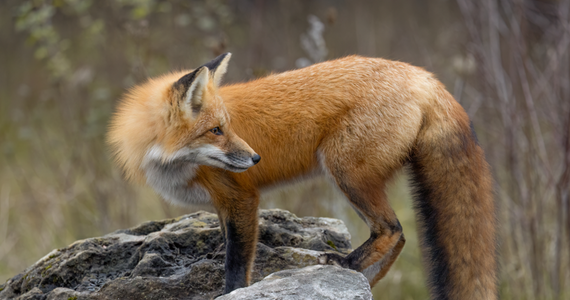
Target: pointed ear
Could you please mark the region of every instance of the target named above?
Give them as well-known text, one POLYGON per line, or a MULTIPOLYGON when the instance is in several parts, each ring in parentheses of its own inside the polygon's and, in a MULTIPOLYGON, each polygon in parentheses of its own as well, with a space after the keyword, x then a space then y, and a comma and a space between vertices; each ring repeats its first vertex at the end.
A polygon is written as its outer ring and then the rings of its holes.
POLYGON ((231 53, 228 52, 217 57, 211 61, 203 65, 203 67, 207 67, 213 74, 213 78, 215 86, 218 87, 220 84, 223 76, 226 72, 228 63, 231 57, 231 53))
POLYGON ((231 53, 228 53, 221 55, 222 59, 221 61, 215 70, 213 76, 215 86, 218 87, 220 86, 223 76, 226 74, 229 61, 231 58, 231 53))
POLYGON ((174 84, 174 88, 182 92, 180 103, 181 109, 187 112, 194 117, 199 113, 203 104, 203 93, 209 81, 209 69, 203 66, 199 68, 181 78, 174 84))

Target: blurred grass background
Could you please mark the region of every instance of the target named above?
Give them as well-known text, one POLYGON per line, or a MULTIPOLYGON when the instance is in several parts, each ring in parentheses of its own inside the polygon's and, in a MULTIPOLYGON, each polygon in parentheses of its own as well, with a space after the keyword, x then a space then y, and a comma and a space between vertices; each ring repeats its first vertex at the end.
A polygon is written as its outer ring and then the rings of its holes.
MULTIPOLYGON (((150 188, 128 185, 113 165, 104 141, 107 123, 117 100, 125 90, 151 76, 178 69, 195 67, 226 51, 234 53, 225 82, 239 82, 351 54, 380 57, 408 62, 434 72, 470 115, 495 175, 500 228, 501 294, 502 299, 570 299, 570 221, 568 203, 570 180, 570 40, 570 0, 492 0, 310 1, 208 0, 204 1, 112 0, 6 0, 0 2, 0 206, 0 283, 15 275, 53 249, 65 246, 78 239, 97 236, 149 220, 176 216, 207 207, 180 208, 164 203, 150 188)), ((404 172, 390 187, 389 196, 408 237, 406 247, 391 271, 374 289, 375 298, 398 299, 426 299, 425 276, 422 269, 410 196, 404 172)), ((300 216, 324 216, 344 219, 352 235, 355 248, 368 237, 368 229, 337 191, 320 178, 285 189, 263 195, 262 208, 284 207, 300 216)))

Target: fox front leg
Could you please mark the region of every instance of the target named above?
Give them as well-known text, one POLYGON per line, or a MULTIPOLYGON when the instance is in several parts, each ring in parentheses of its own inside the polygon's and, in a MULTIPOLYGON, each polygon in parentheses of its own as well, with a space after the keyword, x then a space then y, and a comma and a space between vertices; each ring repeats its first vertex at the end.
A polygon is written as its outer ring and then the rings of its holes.
POLYGON ((226 281, 224 293, 228 293, 236 289, 248 286, 251 279, 251 272, 256 250, 258 221, 257 208, 258 199, 232 200, 234 208, 220 212, 220 222, 223 222, 225 229, 225 234, 226 254, 225 267, 226 281))

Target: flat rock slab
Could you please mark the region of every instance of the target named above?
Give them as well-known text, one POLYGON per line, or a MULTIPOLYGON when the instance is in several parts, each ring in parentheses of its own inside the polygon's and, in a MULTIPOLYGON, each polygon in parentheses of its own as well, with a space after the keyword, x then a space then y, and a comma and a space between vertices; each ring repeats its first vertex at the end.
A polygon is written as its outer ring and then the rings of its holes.
MULTIPOLYGON (((211 299, 221 294, 224 286, 224 268, 225 250, 217 216, 206 212, 199 212, 172 219, 148 222, 130 229, 122 230, 100 237, 77 241, 66 248, 54 250, 21 273, 0 286, 0 299, 74 300, 91 299, 211 299)), ((346 254, 350 252, 350 236, 343 222, 335 219, 309 217, 299 218, 285 210, 260 210, 259 239, 256 258, 251 279, 256 282, 271 274, 281 270, 295 269, 318 264, 320 255, 326 251, 346 254)))
POLYGON ((368 280, 359 272, 335 266, 325 265, 316 265, 300 269, 279 271, 270 275, 264 279, 246 288, 238 289, 228 294, 216 299, 218 300, 291 300, 320 299, 373 300, 368 280))

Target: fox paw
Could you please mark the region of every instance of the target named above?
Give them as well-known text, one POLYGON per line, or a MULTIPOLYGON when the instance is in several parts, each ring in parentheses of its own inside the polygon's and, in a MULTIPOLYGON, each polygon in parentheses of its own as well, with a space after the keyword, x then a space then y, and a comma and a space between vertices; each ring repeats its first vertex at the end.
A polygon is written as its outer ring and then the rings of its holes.
POLYGON ((335 265, 339 266, 344 267, 345 263, 345 258, 342 256, 338 254, 334 253, 324 253, 319 256, 318 261, 319 259, 319 264, 328 265, 335 265))

